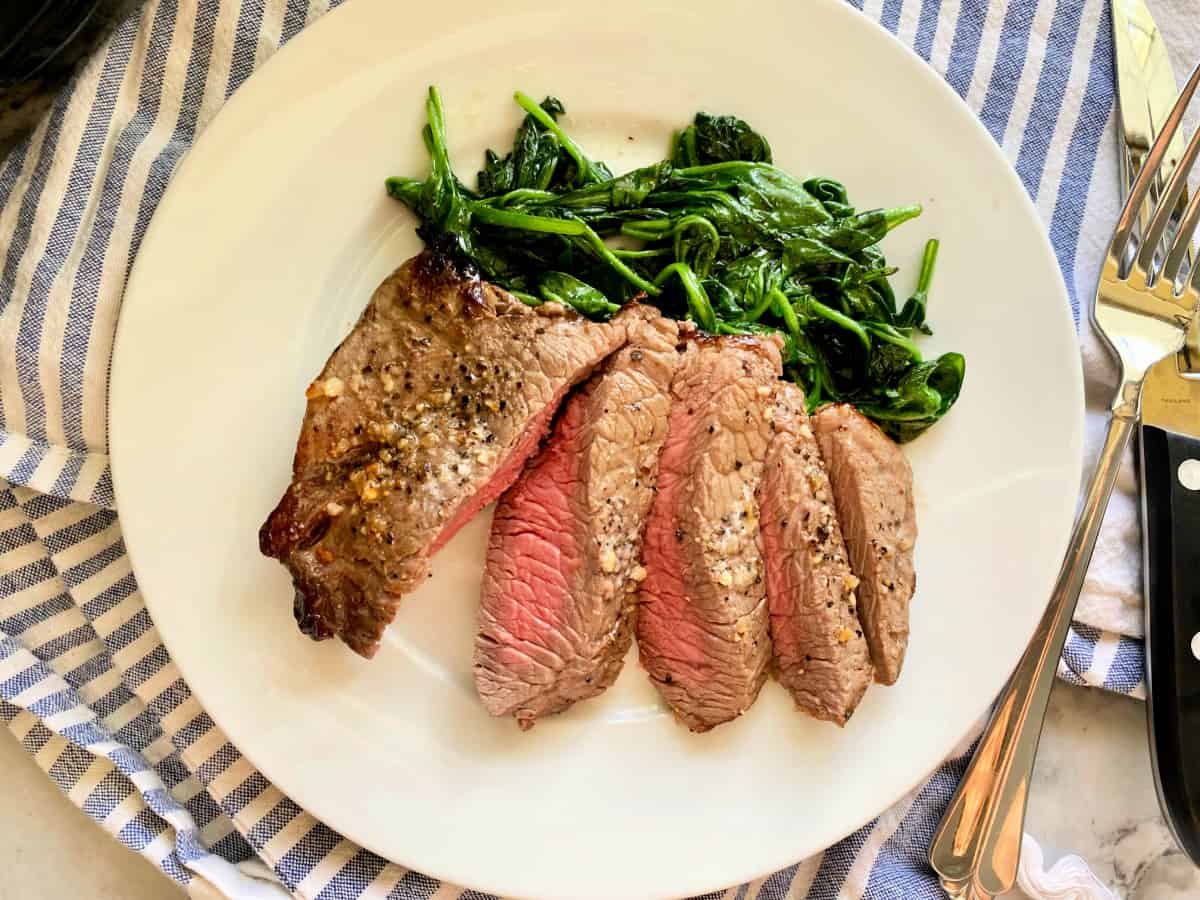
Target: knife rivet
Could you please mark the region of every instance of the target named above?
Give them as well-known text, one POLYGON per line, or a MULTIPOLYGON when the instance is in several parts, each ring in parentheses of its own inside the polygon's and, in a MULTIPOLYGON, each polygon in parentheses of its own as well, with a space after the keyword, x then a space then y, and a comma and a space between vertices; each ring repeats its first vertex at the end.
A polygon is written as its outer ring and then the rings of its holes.
POLYGON ((1200 660, 1200 633, 1198 633, 1193 636, 1191 643, 1191 650, 1194 657, 1198 660, 1200 660))
POLYGON ((1186 489, 1190 491, 1200 491, 1200 460, 1196 459, 1189 459, 1182 462, 1179 466, 1177 472, 1178 479, 1181 485, 1186 489))

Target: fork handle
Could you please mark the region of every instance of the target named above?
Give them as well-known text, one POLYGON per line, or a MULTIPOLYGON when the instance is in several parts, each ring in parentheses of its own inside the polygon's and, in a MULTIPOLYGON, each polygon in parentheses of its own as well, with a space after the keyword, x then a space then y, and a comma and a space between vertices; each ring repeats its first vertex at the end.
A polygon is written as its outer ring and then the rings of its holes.
POLYGON ((1050 602, 1031 641, 1000 696, 971 763, 932 840, 929 859, 951 897, 986 900, 1011 889, 1016 880, 1027 797, 1043 721, 1069 627, 1124 452, 1129 445, 1136 420, 1140 384, 1126 384, 1121 395, 1126 400, 1115 407, 1101 454, 1087 489, 1050 602))

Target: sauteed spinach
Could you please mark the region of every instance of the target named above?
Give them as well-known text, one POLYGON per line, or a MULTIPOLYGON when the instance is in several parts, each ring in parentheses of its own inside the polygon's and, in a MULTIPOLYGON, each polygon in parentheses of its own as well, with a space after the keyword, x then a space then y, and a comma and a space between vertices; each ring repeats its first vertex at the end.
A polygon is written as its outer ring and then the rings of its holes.
POLYGON ((900 304, 889 281, 898 269, 888 264, 878 244, 888 232, 922 212, 918 205, 858 211, 841 183, 823 176, 800 180, 773 166, 768 140, 739 118, 701 113, 673 138, 668 159, 615 177, 605 163, 592 159, 558 124, 565 106, 553 96, 538 103, 519 91, 514 99, 526 113, 506 154, 487 149, 474 191, 459 179, 450 165, 443 106, 436 88, 429 88, 423 137, 431 159, 431 173, 425 178, 387 178, 387 192, 420 217, 419 235, 469 260, 487 278, 532 305, 559 301, 592 318, 607 318, 633 296, 642 295, 671 316, 688 319, 712 334, 781 334, 786 374, 804 389, 810 409, 831 401, 851 402, 898 441, 910 441, 942 417, 958 398, 965 371, 964 356, 953 352, 925 361, 913 336, 932 333, 925 317, 939 242, 928 241, 914 294, 900 304))

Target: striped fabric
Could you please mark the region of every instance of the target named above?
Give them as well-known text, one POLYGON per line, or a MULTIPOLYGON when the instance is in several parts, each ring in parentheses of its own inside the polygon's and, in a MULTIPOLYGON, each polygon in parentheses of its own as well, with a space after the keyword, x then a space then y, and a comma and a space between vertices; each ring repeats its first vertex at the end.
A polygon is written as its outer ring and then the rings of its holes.
MULTIPOLYGON (((223 736, 189 691, 149 619, 122 543, 106 450, 106 373, 124 285, 148 222, 183 154, 232 92, 272 53, 331 5, 321 0, 150 0, 140 17, 125 23, 61 96, 33 135, 0 165, 0 718, 61 789, 89 816, 196 896, 269 897, 286 890, 307 898, 452 898, 462 891, 378 858, 333 833, 269 784, 223 736)), ((1029 191, 1050 233, 1076 313, 1094 283, 1098 242, 1082 230, 1101 194, 1112 191, 1112 162, 1100 160, 1113 128, 1112 54, 1107 0, 870 0, 861 6, 944 76, 1001 145, 1029 191)), ((924 862, 924 848, 969 756, 965 747, 908 797, 827 852, 758 881, 711 895, 725 898, 918 898, 942 896, 924 862)), ((1065 680, 1141 696, 1142 649, 1139 641, 1076 626, 1060 667, 1065 680)))

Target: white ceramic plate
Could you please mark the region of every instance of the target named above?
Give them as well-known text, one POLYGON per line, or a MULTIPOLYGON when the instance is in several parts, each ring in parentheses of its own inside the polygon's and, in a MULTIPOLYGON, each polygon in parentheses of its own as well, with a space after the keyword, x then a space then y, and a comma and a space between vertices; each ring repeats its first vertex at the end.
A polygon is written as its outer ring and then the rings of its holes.
POLYGON ((112 377, 111 440, 121 523, 145 600, 174 659, 217 724, 275 784, 328 825, 388 858, 451 881, 505 894, 589 898, 677 895, 729 885, 788 864, 836 841, 897 799, 937 765, 985 710, 1032 632, 1060 560, 1079 482, 1081 391, 1079 356, 1060 276, 1031 204, 989 137, 933 72, 865 18, 837 0, 740 4, 606 1, 601 16, 546 2, 409 4, 355 0, 306 31, 236 95, 184 162, 154 218, 126 295, 112 377), (459 171, 473 173, 485 145, 504 146, 520 118, 512 90, 564 97, 569 131, 618 170, 662 156, 670 133, 698 108, 738 113, 763 129, 787 170, 841 178, 861 206, 923 202, 926 215, 898 230, 885 249, 911 284, 925 236, 943 238, 927 351, 962 350, 969 361, 965 392, 949 418, 909 448, 918 486, 918 583, 907 667, 897 687, 873 689, 844 731, 803 718, 773 683, 746 717, 705 736, 691 736, 668 716, 633 658, 611 691, 525 733, 484 713, 473 692, 470 661, 487 513, 478 517, 435 559, 435 578, 406 601, 376 660, 366 663, 335 642, 313 644, 294 627, 289 577, 257 551, 255 532, 286 486, 306 385, 356 318, 375 284, 419 247, 409 214, 383 194, 384 176, 427 171, 419 135, 427 84, 442 88, 459 171))

